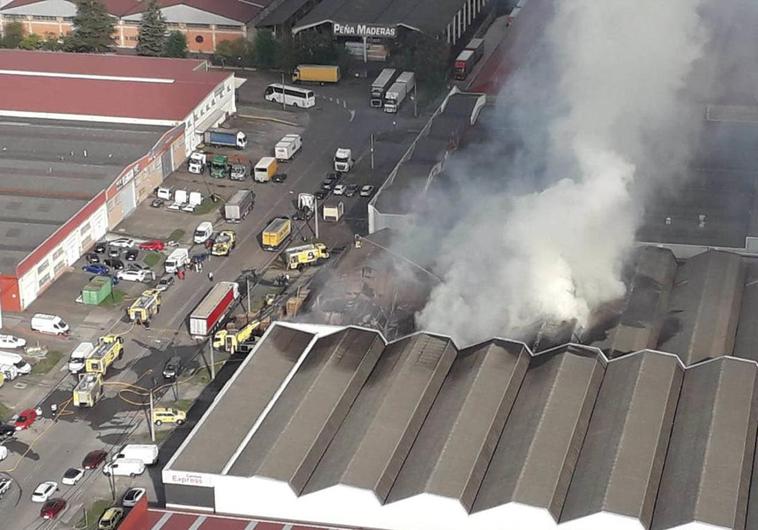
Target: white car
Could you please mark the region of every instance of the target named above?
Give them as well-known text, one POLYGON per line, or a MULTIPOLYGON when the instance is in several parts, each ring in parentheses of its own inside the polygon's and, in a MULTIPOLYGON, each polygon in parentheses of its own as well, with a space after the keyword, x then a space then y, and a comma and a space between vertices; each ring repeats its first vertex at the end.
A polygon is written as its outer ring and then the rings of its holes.
POLYGON ((11 486, 13 482, 11 478, 0 478, 0 497, 1 497, 6 493, 7 493, 11 486))
POLYGON ((42 503, 47 501, 58 489, 58 484, 53 481, 47 481, 39 484, 32 494, 31 501, 37 503, 42 503))
POLYGON ((17 337, 10 335, 0 335, 0 348, 23 348, 26 344, 26 340, 22 338, 17 337))
POLYGON ((145 488, 130 488, 124 495, 122 499, 122 506, 127 507, 131 507, 135 506, 140 499, 144 496, 146 492, 145 488))
POLYGON ((206 242, 213 234, 213 224, 209 221, 204 221, 199 224, 195 230, 193 240, 195 244, 201 244, 206 242))
POLYGON ((337 184, 333 189, 333 194, 336 195, 344 195, 348 187, 344 184, 337 184))
POLYGON ((369 197, 373 194, 374 190, 374 186, 370 185, 364 185, 360 190, 360 196, 363 197, 369 197))
POLYGON ((4 460, 8 455, 8 450, 6 446, 2 445, 0 445, 0 461, 4 460))
POLYGON ((121 237, 107 242, 111 247, 126 248, 133 248, 136 242, 132 239, 124 237, 121 237))
POLYGON ((170 274, 164 274, 161 278, 155 288, 157 291, 163 292, 173 285, 175 279, 174 275, 170 274))
POLYGON ((155 279, 154 273, 150 270, 122 270, 117 272, 116 276, 119 280, 132 281, 140 282, 151 281, 155 279))
POLYGON ((64 474, 61 482, 65 485, 75 485, 84 475, 84 470, 79 468, 69 468, 64 474))

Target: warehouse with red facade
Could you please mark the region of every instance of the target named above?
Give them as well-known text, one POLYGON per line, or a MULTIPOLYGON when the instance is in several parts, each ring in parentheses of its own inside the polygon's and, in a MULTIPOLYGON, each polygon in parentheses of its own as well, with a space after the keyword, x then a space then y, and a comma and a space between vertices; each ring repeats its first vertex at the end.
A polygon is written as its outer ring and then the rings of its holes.
POLYGON ((0 303, 3 311, 22 311, 61 274, 109 230, 131 213, 198 145, 205 130, 218 124, 235 112, 235 75, 211 70, 205 61, 195 60, 3 50, 0 54, 0 199, 0 303))

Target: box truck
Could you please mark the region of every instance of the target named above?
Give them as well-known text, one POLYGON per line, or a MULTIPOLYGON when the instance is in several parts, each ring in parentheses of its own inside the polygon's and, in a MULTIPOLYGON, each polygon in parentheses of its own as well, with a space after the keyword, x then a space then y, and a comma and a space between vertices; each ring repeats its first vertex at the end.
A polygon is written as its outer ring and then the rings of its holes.
POLYGON ((224 206, 224 216, 226 221, 232 223, 238 223, 245 218, 248 213, 252 210, 254 203, 254 193, 249 190, 238 190, 224 206))
POLYGON ((338 222, 342 217, 344 213, 344 203, 341 201, 334 203, 328 203, 323 206, 323 220, 326 222, 338 222))
POLYGON ((262 157, 255 166, 254 171, 254 180, 257 182, 266 182, 270 181, 277 171, 278 167, 276 159, 273 157, 262 157))
POLYGON ((164 263, 164 268, 166 273, 175 273, 190 262, 189 253, 189 249, 180 247, 173 250, 164 263))
POLYGON ((385 96, 384 109, 385 112, 393 113, 397 113, 402 103, 407 96, 415 88, 415 73, 407 71, 402 73, 388 90, 385 96))
POLYGON ((370 94, 370 106, 374 108, 380 108, 383 106, 384 98, 386 91, 393 83, 396 76, 397 70, 392 68, 385 68, 371 85, 370 94))
POLYGON ((244 149, 247 144, 247 138, 244 132, 237 130, 230 130, 217 128, 205 131, 203 138, 204 144, 216 146, 231 147, 238 149, 244 149))
POLYGON ((280 217, 272 220, 266 227, 262 233, 262 245, 265 250, 272 251, 278 250, 284 242, 288 240, 291 234, 291 219, 284 217, 280 217))
POLYGON ((455 78, 459 80, 465 79, 478 61, 482 58, 484 50, 484 41, 480 38, 476 38, 471 40, 467 46, 460 52, 455 61, 453 70, 455 78))
POLYGON ((234 302, 239 296, 239 289, 238 284, 234 282, 223 281, 216 284, 190 315, 189 322, 190 334, 196 338, 202 338, 211 334, 214 330, 222 321, 231 308, 234 302))
POLYGON ((292 74, 292 82, 299 82, 335 83, 339 82, 341 75, 339 66, 329 65, 318 65, 302 64, 295 67, 292 74))
POLYGON ((292 159, 302 146, 302 140, 300 134, 287 134, 275 146, 275 158, 280 161, 286 161, 292 159))

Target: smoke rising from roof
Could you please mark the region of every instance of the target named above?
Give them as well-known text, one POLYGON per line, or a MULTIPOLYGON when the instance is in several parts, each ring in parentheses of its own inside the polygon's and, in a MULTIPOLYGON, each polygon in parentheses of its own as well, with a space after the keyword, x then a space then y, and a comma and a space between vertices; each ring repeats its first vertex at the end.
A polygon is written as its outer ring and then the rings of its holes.
POLYGON ((642 216, 644 199, 682 170, 688 158, 691 130, 683 126, 681 93, 688 75, 702 51, 706 39, 697 10, 701 0, 603 0, 558 2, 542 41, 505 86, 498 103, 489 152, 497 161, 488 165, 478 159, 486 154, 477 149, 446 167, 455 184, 444 199, 436 196, 438 220, 420 220, 411 238, 441 241, 431 261, 445 281, 435 288, 426 307, 416 316, 420 328, 450 334, 463 345, 495 335, 506 335, 542 319, 557 320, 576 319, 584 325, 594 307, 624 295, 621 271, 642 216), (485 165, 489 175, 476 174, 485 165), (438 231, 424 234, 430 224, 438 231))

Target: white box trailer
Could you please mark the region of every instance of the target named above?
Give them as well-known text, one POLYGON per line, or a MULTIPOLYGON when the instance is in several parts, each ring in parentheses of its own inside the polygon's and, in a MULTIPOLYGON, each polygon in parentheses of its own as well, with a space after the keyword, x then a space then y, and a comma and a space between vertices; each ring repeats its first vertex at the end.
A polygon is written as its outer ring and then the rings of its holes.
POLYGON ((286 161, 292 159, 297 152, 302 148, 302 139, 300 135, 292 133, 284 136, 275 146, 275 158, 280 161, 286 161))
POLYGON ((326 222, 337 222, 341 219, 344 214, 344 203, 341 201, 334 203, 328 203, 323 206, 323 220, 326 222))
POLYGON ((189 322, 190 334, 194 337, 198 337, 202 338, 210 335, 223 320, 226 315, 230 311, 235 300, 239 299, 239 285, 235 282, 222 281, 217 283, 189 316, 189 322))
POLYGON ((382 71, 372 84, 370 91, 370 106, 374 108, 382 108, 385 93, 392 83, 396 75, 397 70, 392 68, 384 68, 382 71))
POLYGON ((224 206, 224 217, 227 223, 238 223, 245 218, 248 213, 252 210, 254 203, 254 193, 250 190, 238 190, 224 206))

